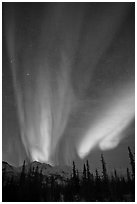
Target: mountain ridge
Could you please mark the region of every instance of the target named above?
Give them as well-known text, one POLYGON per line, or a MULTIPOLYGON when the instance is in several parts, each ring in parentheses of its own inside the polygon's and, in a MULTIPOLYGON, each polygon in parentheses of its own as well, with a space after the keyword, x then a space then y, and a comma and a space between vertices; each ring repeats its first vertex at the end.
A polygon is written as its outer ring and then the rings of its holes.
MULTIPOLYGON (((58 182, 59 183, 63 181, 63 182, 70 178, 72 171, 71 167, 67 166, 52 166, 48 164, 44 163, 36 162, 38 161, 32 161, 34 162, 27 163, 25 166, 25 171, 26 175, 29 174, 29 171, 33 171, 35 172, 38 167, 38 173, 43 173, 41 174, 45 177, 49 177, 53 176, 58 182)), ((18 167, 15 167, 9 164, 5 161, 2 161, 2 165, 3 175, 5 171, 5 175, 4 175, 7 181, 13 177, 18 180, 19 180, 22 170, 23 165, 18 167)))

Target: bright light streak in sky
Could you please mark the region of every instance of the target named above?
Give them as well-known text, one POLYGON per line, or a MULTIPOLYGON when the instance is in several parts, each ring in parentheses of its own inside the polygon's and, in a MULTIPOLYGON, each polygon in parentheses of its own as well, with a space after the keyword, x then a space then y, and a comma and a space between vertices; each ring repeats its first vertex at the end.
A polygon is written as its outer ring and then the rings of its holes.
POLYGON ((83 158, 88 155, 93 148, 97 146, 98 146, 103 150, 114 148, 117 146, 123 137, 123 133, 122 135, 123 130, 127 127, 134 117, 134 94, 132 85, 124 90, 121 90, 118 95, 113 98, 112 98, 110 102, 107 102, 107 106, 102 108, 105 110, 101 116, 100 114, 97 120, 93 126, 91 124, 91 126, 84 137, 82 139, 79 144, 78 149, 78 153, 81 158, 83 158))
POLYGON ((94 3, 70 4, 61 3, 59 4, 19 4, 5 4, 4 15, 4 26, 3 43, 5 52, 3 60, 4 64, 4 71, 3 75, 5 85, 3 86, 4 94, 4 123, 3 146, 4 156, 4 160, 13 161, 18 164, 23 161, 26 156, 28 160, 36 160, 42 162, 57 164, 65 164, 70 165, 78 155, 82 158, 89 154, 93 148, 98 147, 102 150, 110 149, 116 147, 124 136, 127 136, 124 132, 134 117, 134 9, 134 5, 119 3, 121 4, 98 4, 94 3))

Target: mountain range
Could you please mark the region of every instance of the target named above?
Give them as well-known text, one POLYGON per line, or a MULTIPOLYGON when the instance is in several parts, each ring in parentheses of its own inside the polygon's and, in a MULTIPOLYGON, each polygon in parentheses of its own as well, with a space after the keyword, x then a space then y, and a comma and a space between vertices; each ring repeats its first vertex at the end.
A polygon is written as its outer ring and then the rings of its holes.
MULTIPOLYGON (((36 171, 36 168, 38 168, 38 172, 40 173, 41 172, 44 178, 54 176, 54 178, 58 183, 63 182, 64 182, 69 178, 70 178, 72 172, 72 168, 68 166, 52 166, 48 164, 44 163, 40 163, 40 162, 35 161, 30 163, 29 163, 25 165, 25 171, 26 175, 30 170, 36 171)), ((15 180, 19 180, 22 170, 22 166, 16 167, 13 166, 4 161, 2 163, 2 171, 4 178, 5 182, 9 181, 13 178, 15 180)))

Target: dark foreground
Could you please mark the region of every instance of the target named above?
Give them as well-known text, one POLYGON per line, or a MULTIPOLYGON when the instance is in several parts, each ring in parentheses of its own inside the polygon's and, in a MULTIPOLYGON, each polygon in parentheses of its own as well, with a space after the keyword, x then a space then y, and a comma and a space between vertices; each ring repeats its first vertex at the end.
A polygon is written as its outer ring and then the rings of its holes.
POLYGON ((6 168, 3 169, 2 192, 2 201, 32 201, 30 202, 37 201, 97 201, 114 201, 112 202, 119 201, 135 201, 135 167, 134 156, 129 147, 129 155, 131 167, 131 173, 127 167, 127 176, 118 176, 116 170, 108 177, 106 165, 102 154, 101 157, 102 169, 102 173, 103 174, 99 175, 97 168, 93 175, 90 171, 88 162, 87 160, 86 166, 84 163, 83 172, 81 173, 77 170, 73 161, 72 173, 69 178, 64 178, 60 176, 60 179, 57 180, 55 174, 44 175, 42 171, 38 166, 35 168, 29 168, 28 172, 24 163, 18 177, 13 175, 13 173, 11 177, 7 177, 7 173, 6 168))

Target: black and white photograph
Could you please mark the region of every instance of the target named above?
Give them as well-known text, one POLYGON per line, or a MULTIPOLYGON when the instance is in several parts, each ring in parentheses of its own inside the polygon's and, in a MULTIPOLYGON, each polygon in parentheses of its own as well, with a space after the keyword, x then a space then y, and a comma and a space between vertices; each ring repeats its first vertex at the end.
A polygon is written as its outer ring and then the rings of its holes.
POLYGON ((2 168, 2 202, 135 202, 135 2, 8 2, 2 3, 2 168))

